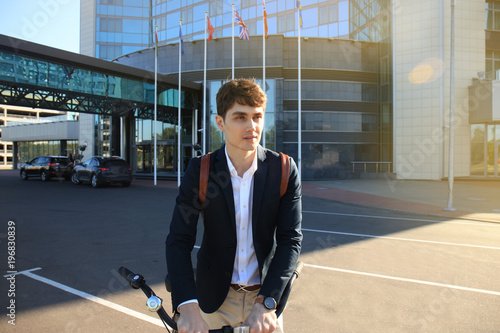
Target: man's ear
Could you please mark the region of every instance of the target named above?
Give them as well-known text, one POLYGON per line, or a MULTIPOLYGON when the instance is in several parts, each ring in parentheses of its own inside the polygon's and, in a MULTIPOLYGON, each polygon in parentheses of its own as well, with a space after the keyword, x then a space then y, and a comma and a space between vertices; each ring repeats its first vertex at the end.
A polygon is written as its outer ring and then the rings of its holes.
POLYGON ((216 115, 215 117, 216 119, 216 123, 218 127, 221 131, 225 131, 224 126, 224 120, 220 115, 216 115))

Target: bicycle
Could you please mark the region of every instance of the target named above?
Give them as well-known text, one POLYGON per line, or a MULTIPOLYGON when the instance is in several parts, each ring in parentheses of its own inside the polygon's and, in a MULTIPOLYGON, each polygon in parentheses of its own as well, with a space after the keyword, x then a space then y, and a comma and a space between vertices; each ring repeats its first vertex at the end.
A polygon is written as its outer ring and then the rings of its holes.
MULTIPOLYGON (((147 284, 143 276, 139 274, 134 273, 123 266, 118 269, 119 274, 128 281, 131 288, 136 289, 141 289, 148 298, 146 305, 150 311, 157 313, 169 333, 171 327, 173 333, 177 332, 177 324, 168 314, 163 307, 161 298, 157 296, 151 288, 147 284)), ((303 262, 299 261, 296 266, 286 286, 276 310, 276 316, 279 317, 285 309, 293 284, 298 277, 303 267, 303 262)), ((239 326, 237 327, 225 326, 219 329, 213 329, 208 332, 213 333, 249 333, 249 326, 239 326)), ((165 285, 168 292, 171 292, 170 285, 167 277, 165 280, 165 285)))

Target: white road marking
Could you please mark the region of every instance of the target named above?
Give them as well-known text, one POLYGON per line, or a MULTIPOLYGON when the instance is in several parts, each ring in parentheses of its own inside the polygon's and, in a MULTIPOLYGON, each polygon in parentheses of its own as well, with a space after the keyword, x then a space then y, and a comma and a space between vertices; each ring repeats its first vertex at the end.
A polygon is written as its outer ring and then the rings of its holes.
POLYGON ((482 221, 474 222, 445 221, 425 219, 415 218, 397 217, 381 216, 367 215, 353 214, 343 213, 327 212, 311 211, 303 210, 302 213, 319 214, 332 215, 353 217, 357 217, 377 219, 395 220, 406 221, 424 222, 435 223, 458 224, 481 226, 500 227, 500 224, 493 222, 486 222, 482 221))
POLYGON ((19 275, 23 274, 27 272, 31 272, 36 271, 41 269, 41 267, 36 267, 38 268, 34 268, 27 270, 22 271, 9 274, 4 275, 4 277, 8 277, 12 276, 19 275))
POLYGON ((17 273, 26 276, 33 279, 52 286, 72 294, 107 307, 118 311, 123 313, 148 322, 161 327, 165 327, 164 326, 161 320, 130 309, 120 305, 76 289, 70 287, 49 279, 36 274, 32 273, 33 270, 38 270, 42 268, 37 268, 35 269, 28 270, 17 273))
POLYGON ((479 245, 468 244, 445 242, 435 241, 414 239, 394 237, 363 234, 352 233, 321 230, 302 228, 302 231, 314 232, 319 233, 335 234, 367 238, 376 238, 393 240, 414 242, 427 243, 445 245, 457 246, 478 248, 500 250, 500 247, 485 246, 479 245))
POLYGON ((487 290, 483 289, 473 288, 448 284, 433 282, 421 280, 405 278, 378 274, 364 272, 351 270, 336 268, 324 266, 309 264, 304 264, 304 266, 314 268, 333 271, 372 277, 387 279, 405 282, 434 286, 447 288, 465 291, 472 292, 487 294, 496 296, 500 296, 500 292, 496 291, 487 290))

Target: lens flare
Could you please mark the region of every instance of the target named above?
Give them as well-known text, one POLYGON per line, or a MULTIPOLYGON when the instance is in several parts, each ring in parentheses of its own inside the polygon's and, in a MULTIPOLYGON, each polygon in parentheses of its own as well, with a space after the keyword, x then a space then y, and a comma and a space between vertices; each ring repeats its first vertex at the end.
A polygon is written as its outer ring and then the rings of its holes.
POLYGON ((440 78, 444 71, 444 64, 441 59, 437 58, 431 58, 423 61, 413 68, 409 74, 408 80, 412 83, 416 84, 420 84, 429 83, 434 81, 440 78))

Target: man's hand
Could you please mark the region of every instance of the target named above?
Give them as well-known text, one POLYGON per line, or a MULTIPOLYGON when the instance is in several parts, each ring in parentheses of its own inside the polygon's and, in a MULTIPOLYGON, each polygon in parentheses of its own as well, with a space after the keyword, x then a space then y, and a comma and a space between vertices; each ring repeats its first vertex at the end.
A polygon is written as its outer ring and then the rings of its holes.
POLYGON ((178 333, 208 333, 209 327, 201 315, 201 311, 197 303, 188 303, 183 305, 178 308, 180 314, 179 318, 177 322, 177 328, 178 333))
POLYGON ((254 305, 252 311, 246 320, 244 324, 250 326, 250 333, 270 333, 275 331, 277 327, 277 319, 276 315, 275 310, 269 310, 262 305, 264 304, 258 303, 254 305))

